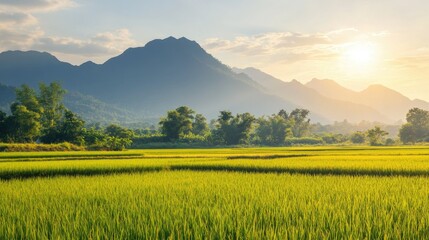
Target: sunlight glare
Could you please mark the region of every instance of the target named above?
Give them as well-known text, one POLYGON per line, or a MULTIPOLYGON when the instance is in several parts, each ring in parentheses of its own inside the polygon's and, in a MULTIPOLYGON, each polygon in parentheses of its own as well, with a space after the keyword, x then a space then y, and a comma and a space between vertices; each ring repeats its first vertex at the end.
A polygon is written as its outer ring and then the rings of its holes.
POLYGON ((372 63, 375 59, 376 52, 375 45, 371 43, 363 43, 359 42, 351 45, 346 49, 345 54, 346 58, 350 61, 355 64, 362 65, 367 65, 372 63))

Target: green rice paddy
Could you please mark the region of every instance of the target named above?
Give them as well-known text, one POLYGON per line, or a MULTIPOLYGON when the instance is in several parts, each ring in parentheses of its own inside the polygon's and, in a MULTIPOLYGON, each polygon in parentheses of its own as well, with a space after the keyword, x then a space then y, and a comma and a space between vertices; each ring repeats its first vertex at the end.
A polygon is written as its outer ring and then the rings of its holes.
POLYGON ((7 239, 429 239, 429 147, 301 147, 297 148, 244 148, 224 149, 136 150, 120 152, 48 152, 26 153, 0 153, 0 239, 7 239))

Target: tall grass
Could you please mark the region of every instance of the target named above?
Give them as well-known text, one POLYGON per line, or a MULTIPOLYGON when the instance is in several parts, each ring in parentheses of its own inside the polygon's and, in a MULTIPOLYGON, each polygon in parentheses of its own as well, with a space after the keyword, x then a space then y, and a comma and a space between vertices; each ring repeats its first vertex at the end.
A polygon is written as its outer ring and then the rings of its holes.
POLYGON ((429 239, 429 233, 429 182, 429 178, 318 176, 279 174, 258 174, 215 172, 164 171, 155 173, 90 177, 22 180, 2 182, 0 186, 2 194, 0 198, 0 235, 8 239, 98 239, 102 238, 141 239, 265 239, 381 239, 429 239))
POLYGON ((60 152, 0 153, 0 239, 203 239, 429 239, 429 151, 428 147, 303 147, 296 148, 196 149, 135 150, 120 152, 60 152))

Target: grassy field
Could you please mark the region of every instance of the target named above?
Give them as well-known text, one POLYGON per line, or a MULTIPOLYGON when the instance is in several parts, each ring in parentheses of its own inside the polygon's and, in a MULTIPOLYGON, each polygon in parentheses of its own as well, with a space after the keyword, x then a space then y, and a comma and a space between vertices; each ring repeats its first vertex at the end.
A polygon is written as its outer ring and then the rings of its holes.
POLYGON ((298 148, 261 148, 166 150, 137 150, 121 152, 48 152, 26 153, 0 153, 0 239, 109 239, 114 238, 137 239, 169 238, 176 239, 368 239, 429 239, 429 147, 390 147, 386 148, 358 147, 302 147, 298 148))

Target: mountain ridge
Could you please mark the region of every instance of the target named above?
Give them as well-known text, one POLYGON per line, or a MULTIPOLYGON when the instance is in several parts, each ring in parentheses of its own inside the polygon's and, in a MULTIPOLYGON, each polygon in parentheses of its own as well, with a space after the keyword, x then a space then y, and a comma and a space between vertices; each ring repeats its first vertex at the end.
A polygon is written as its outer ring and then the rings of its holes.
MULTIPOLYGON (((55 65, 60 66, 58 71, 52 69, 44 68, 39 72, 34 72, 30 75, 22 76, 15 82, 7 81, 8 85, 17 86, 23 83, 27 83, 33 86, 40 81, 50 82, 59 80, 63 87, 71 91, 93 96, 107 103, 125 107, 138 114, 151 117, 164 115, 167 110, 183 105, 187 105, 211 118, 217 117, 220 110, 230 110, 234 112, 242 112, 247 111, 258 115, 274 113, 283 108, 290 109, 296 106, 276 96, 264 92, 260 86, 247 76, 236 74, 218 60, 209 54, 194 41, 183 38, 171 38, 154 40, 148 43, 144 47, 130 48, 101 64, 93 64, 88 62, 79 66, 65 65, 58 61, 55 65), (55 73, 63 71, 63 75, 59 76, 50 73, 51 70, 55 73)), ((4 75, 16 76, 16 71, 4 71, 0 76, 0 83, 10 78, 4 75)), ((21 68, 20 72, 26 72, 25 68, 21 68)), ((14 65, 13 61, 9 64, 14 65)))
MULTIPOLYGON (((141 117, 160 117, 168 110, 183 105, 187 105, 210 118, 216 118, 220 110, 229 110, 235 112, 251 112, 257 115, 272 114, 282 109, 291 110, 298 107, 311 109, 313 120, 327 123, 347 119, 354 122, 365 120, 385 122, 396 121, 397 114, 390 114, 394 110, 389 107, 387 113, 380 111, 382 104, 376 108, 371 105, 355 102, 354 93, 346 91, 341 85, 337 86, 339 92, 344 91, 348 96, 326 96, 321 88, 308 83, 304 85, 298 81, 284 82, 262 72, 256 77, 249 73, 237 73, 236 69, 230 68, 208 53, 196 42, 183 37, 181 38, 169 37, 165 39, 156 39, 141 47, 129 48, 122 53, 100 64, 89 61, 77 66, 59 60, 50 53, 33 51, 26 52, 18 51, 17 58, 9 58, 15 52, 0 53, 0 75, 0 83, 13 86, 25 84, 35 87, 40 82, 58 81, 68 90, 98 99, 105 103, 129 110, 141 117), (30 60, 22 61, 27 53, 31 55, 30 60), (29 61, 35 56, 40 56, 40 61, 29 61)), ((424 105, 425 101, 417 101, 415 105, 424 105)), ((369 99, 373 96, 367 92, 369 99)), ((402 113, 400 120, 406 115, 402 113)), ((409 105, 405 104, 402 109, 409 105)))
POLYGON ((335 99, 353 102, 354 103, 360 103, 369 106, 371 106, 378 111, 383 112, 393 120, 398 121, 405 119, 405 115, 409 109, 416 107, 429 110, 429 103, 425 101, 418 99, 413 100, 407 97, 398 91, 392 89, 380 84, 372 84, 363 90, 361 91, 354 91, 342 86, 333 80, 319 79, 314 79, 304 85, 315 90, 321 94, 335 99))
POLYGON ((248 75, 262 85, 279 96, 296 104, 307 108, 311 111, 321 114, 326 114, 333 117, 335 119, 342 120, 346 119, 353 122, 358 122, 363 120, 362 115, 366 115, 366 120, 373 121, 379 121, 386 122, 390 120, 370 107, 344 101, 340 101, 323 96, 313 89, 307 87, 295 79, 289 82, 285 82, 259 70, 254 68, 249 68, 243 69, 233 68, 237 72, 242 72, 248 75))

